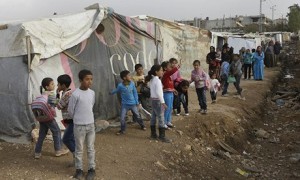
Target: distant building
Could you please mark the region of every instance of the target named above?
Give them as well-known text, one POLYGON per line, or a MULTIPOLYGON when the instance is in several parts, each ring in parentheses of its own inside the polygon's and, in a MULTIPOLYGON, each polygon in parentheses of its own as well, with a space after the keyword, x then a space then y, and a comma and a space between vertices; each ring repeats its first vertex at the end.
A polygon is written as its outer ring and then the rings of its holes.
MULTIPOLYGON (((206 19, 198 18, 194 18, 194 20, 190 20, 176 21, 176 22, 185 24, 209 30, 217 32, 242 32, 244 31, 244 27, 250 25, 258 25, 260 22, 260 17, 259 15, 257 16, 238 16, 234 17, 217 19, 211 20, 209 20, 208 16, 206 19)), ((271 23, 271 19, 267 18, 264 14, 262 17, 262 21, 264 26, 269 26, 271 23)))
POLYGON ((287 25, 288 24, 288 20, 285 18, 278 18, 280 19, 275 19, 273 22, 274 25, 279 25, 277 24, 283 25, 287 25))

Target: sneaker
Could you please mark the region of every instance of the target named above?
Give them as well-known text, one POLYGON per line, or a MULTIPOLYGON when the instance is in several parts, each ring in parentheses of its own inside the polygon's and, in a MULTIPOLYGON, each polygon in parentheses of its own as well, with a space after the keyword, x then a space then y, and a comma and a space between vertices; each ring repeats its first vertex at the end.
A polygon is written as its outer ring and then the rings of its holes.
POLYGON ((41 153, 35 153, 34 156, 35 159, 40 159, 41 155, 41 153))
POLYGON ((202 113, 200 114, 207 114, 207 110, 202 110, 202 113))
POLYGON ((86 180, 94 180, 95 176, 95 171, 92 167, 90 170, 89 168, 87 175, 86 180))
POLYGON ((216 103, 216 100, 214 100, 213 99, 212 104, 216 103))
POLYGON ((75 175, 72 177, 75 179, 82 179, 83 177, 83 170, 79 169, 76 169, 75 175))
POLYGON ((185 116, 189 116, 189 113, 185 113, 185 116))
POLYGON ((55 152, 55 156, 58 157, 62 156, 68 153, 70 151, 67 149, 62 149, 60 150, 55 152))
POLYGON ((121 130, 117 132, 116 135, 124 135, 125 133, 125 132, 121 130))
POLYGON ((176 116, 180 116, 179 112, 177 115, 176 113, 176 116))
POLYGON ((222 97, 228 97, 230 95, 226 94, 222 94, 222 97))
POLYGON ((167 131, 168 130, 170 129, 165 123, 164 127, 167 131))
POLYGON ((141 130, 146 131, 146 127, 142 126, 141 129, 141 130))
POLYGON ((172 123, 168 123, 167 126, 170 128, 175 128, 175 127, 172 123))
POLYGON ((241 87, 240 90, 238 92, 239 96, 242 92, 243 90, 241 87))

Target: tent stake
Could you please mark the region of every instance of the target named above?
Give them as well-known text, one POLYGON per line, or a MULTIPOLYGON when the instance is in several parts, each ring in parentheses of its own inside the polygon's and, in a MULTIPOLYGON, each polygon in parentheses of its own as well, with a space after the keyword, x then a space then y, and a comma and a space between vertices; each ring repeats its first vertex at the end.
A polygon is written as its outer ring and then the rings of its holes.
POLYGON ((28 64, 27 62, 28 66, 28 72, 32 71, 31 70, 31 50, 30 46, 31 48, 30 40, 30 36, 26 36, 26 40, 27 52, 28 64))

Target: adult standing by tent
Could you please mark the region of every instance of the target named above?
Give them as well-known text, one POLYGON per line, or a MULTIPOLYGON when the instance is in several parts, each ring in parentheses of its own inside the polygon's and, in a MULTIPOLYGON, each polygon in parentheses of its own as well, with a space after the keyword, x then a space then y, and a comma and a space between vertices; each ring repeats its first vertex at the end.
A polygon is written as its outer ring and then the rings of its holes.
POLYGON ((277 64, 279 57, 280 52, 282 48, 280 42, 278 41, 276 41, 274 46, 274 50, 275 58, 274 66, 277 66, 277 64))
POLYGON ((213 67, 214 68, 212 64, 212 61, 215 60, 216 56, 217 52, 216 54, 215 47, 214 46, 210 46, 210 52, 207 54, 206 59, 206 63, 209 64, 209 72, 213 71, 213 67))
POLYGON ((221 64, 225 61, 230 62, 231 57, 230 57, 228 44, 226 43, 225 43, 222 48, 221 60, 221 64))
POLYGON ((265 63, 266 67, 273 67, 274 65, 274 44, 273 40, 271 40, 268 45, 267 49, 266 50, 265 63))
POLYGON ((254 79, 257 80, 263 80, 264 76, 264 52, 262 52, 262 50, 261 46, 258 46, 256 51, 253 56, 254 62, 254 79))

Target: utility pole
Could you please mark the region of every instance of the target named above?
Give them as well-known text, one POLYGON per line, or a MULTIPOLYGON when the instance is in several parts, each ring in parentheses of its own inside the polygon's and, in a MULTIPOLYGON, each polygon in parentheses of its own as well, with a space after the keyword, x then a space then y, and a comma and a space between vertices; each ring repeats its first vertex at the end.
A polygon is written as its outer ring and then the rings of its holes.
POLYGON ((283 20, 284 22, 283 15, 282 13, 282 20, 281 18, 282 26, 282 33, 284 29, 284 24, 283 20))
POLYGON ((272 11, 272 21, 274 21, 274 12, 276 9, 275 10, 276 5, 274 5, 270 8, 272 11))
POLYGON ((260 0, 260 17, 259 28, 259 32, 262 32, 263 31, 262 24, 263 23, 262 20, 262 2, 267 0, 260 0))

